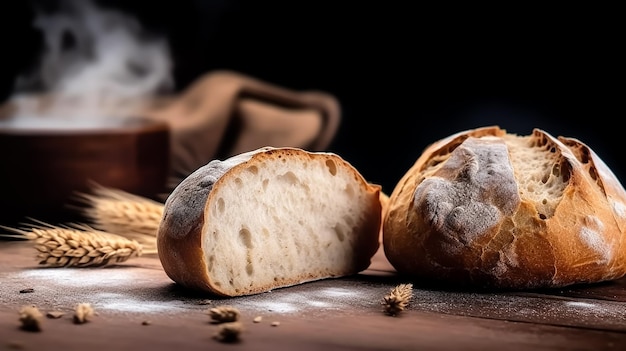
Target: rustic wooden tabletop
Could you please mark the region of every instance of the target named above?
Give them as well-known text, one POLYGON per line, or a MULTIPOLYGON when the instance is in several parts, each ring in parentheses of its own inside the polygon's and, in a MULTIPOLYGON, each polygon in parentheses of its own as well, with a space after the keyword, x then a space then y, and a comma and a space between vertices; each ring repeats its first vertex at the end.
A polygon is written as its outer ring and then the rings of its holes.
POLYGON ((190 292, 179 287, 166 276, 156 255, 145 255, 113 266, 96 268, 50 268, 37 265, 33 243, 26 241, 0 241, 0 349, 41 350, 183 350, 227 350, 240 349, 263 350, 533 350, 626 350, 626 279, 598 284, 551 290, 511 292, 475 292, 443 290, 413 283, 413 298, 405 310, 393 317, 385 313, 381 301, 395 286, 408 282, 397 276, 379 250, 369 269, 356 276, 318 281, 251 296, 222 299, 190 292), (209 309, 229 305, 240 311, 239 340, 230 344, 217 339, 220 328, 209 316, 209 309), (22 307, 35 305, 43 314, 38 332, 23 330, 19 312, 22 307), (87 323, 75 324, 72 316, 78 303, 89 303, 95 313, 87 323), (45 317, 48 312, 62 312, 59 318, 45 317))

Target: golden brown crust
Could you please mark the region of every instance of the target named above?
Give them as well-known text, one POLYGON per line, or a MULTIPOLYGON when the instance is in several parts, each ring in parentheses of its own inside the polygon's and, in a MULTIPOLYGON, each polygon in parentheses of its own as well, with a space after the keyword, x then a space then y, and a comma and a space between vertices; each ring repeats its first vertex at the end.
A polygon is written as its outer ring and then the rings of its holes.
POLYGON ((163 267, 167 275, 176 282, 202 290, 209 288, 205 262, 201 244, 201 231, 204 224, 204 217, 203 212, 196 211, 190 212, 185 204, 189 199, 189 195, 185 196, 168 197, 169 205, 165 207, 164 212, 157 235, 157 251, 163 267))
MULTIPOLYGON (((166 254, 159 254, 162 265, 167 275, 173 280, 185 286, 200 290, 210 290, 210 286, 208 277, 206 273, 206 264, 201 245, 201 229, 203 222, 201 218, 197 218, 190 232, 178 238, 163 234, 158 235, 157 246, 158 252, 166 254), (185 253, 185 257, 182 257, 176 253, 185 253)), ((159 231, 164 231, 164 228, 159 231)))
POLYGON ((626 224, 626 192, 614 175, 591 149, 576 139, 561 137, 557 139, 543 131, 536 129, 531 138, 550 147, 558 158, 567 183, 553 214, 540 213, 535 203, 524 194, 511 192, 510 181, 518 182, 526 175, 507 170, 510 164, 503 149, 508 147, 503 139, 507 132, 497 127, 488 127, 458 133, 429 146, 402 178, 390 196, 389 207, 383 222, 383 246, 388 259, 399 273, 460 285, 512 288, 556 287, 580 283, 597 282, 618 278, 626 275, 626 247, 623 243, 626 224), (463 178, 463 172, 474 172, 478 168, 487 166, 495 168, 471 181, 463 178), (498 173, 497 182, 483 178, 498 173), (481 164, 481 158, 490 157, 491 164, 481 164), (453 222, 456 211, 460 222, 453 222), (481 136, 492 136, 496 138, 477 138, 481 136))

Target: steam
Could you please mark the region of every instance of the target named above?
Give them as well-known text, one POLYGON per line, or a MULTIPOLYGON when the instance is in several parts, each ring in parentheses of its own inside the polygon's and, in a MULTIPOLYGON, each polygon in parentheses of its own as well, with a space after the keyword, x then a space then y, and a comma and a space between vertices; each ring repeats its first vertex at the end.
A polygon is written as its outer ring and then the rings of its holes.
POLYGON ((171 70, 169 48, 165 40, 145 31, 137 19, 115 10, 98 7, 93 1, 77 0, 59 1, 59 8, 52 12, 37 8, 33 25, 42 32, 45 47, 38 66, 35 70, 17 78, 11 100, 17 109, 13 115, 13 121, 44 117, 58 119, 109 118, 115 115, 128 115, 154 96, 172 91, 174 86, 171 70))

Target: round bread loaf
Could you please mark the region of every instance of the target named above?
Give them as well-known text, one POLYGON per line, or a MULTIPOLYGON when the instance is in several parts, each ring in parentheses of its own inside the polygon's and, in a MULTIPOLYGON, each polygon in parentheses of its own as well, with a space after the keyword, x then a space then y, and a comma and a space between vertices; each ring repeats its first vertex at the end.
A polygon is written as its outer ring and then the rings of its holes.
POLYGON ((585 144, 575 138, 555 137, 540 129, 534 129, 531 135, 521 136, 508 133, 497 125, 460 132, 431 144, 402 178, 392 192, 384 214, 383 227, 383 249, 389 261, 399 273, 458 287, 467 287, 516 289, 560 287, 580 283, 590 283, 616 279, 626 275, 626 191, 609 167, 585 144))
POLYGON ((192 173, 177 186, 165 202, 163 216, 157 234, 157 251, 166 274, 174 281, 185 287, 199 290, 226 297, 254 294, 315 280, 353 275, 367 268, 380 245, 379 239, 382 217, 380 194, 381 186, 368 183, 355 168, 336 154, 323 152, 310 152, 296 148, 280 148, 264 147, 223 160, 214 160, 192 173))

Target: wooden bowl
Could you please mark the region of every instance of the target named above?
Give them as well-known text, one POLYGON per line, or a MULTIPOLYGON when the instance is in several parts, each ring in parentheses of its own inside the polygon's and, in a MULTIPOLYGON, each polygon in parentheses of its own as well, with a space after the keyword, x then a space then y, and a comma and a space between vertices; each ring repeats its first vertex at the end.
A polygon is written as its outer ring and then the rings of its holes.
POLYGON ((0 119, 0 224, 11 225, 18 222, 28 222, 28 217, 54 223, 81 220, 83 215, 75 208, 79 193, 89 193, 94 184, 115 188, 146 197, 156 199, 165 192, 169 173, 169 128, 167 123, 138 118, 119 119, 115 118, 106 121, 75 121, 63 124, 56 121, 42 120, 32 123, 16 119, 11 122, 0 119))

